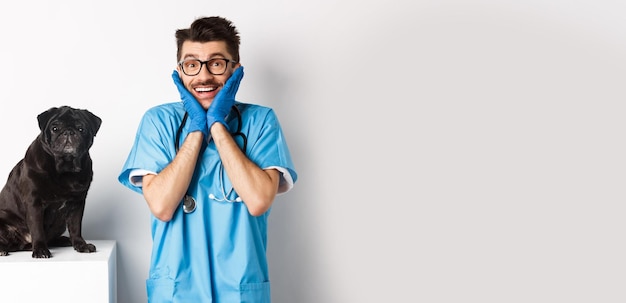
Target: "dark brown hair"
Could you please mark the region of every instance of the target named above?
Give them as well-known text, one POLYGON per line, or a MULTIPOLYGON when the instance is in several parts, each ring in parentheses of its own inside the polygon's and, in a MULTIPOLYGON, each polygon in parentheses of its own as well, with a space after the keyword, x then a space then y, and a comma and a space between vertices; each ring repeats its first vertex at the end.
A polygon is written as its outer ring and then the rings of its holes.
POLYGON ((188 29, 180 29, 176 31, 175 35, 177 42, 177 61, 181 60, 181 54, 182 46, 185 41, 199 42, 222 41, 226 42, 227 50, 236 62, 240 62, 239 53, 240 37, 238 32, 232 22, 222 17, 215 16, 213 17, 203 17, 195 20, 188 29))

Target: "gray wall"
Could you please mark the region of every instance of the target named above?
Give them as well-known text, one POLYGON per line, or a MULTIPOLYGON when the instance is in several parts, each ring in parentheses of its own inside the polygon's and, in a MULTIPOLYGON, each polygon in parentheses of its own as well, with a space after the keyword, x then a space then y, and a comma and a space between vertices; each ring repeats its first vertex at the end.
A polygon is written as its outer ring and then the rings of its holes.
POLYGON ((551 0, 509 1, 400 0, 380 1, 78 1, 34 1, 7 1, 0 5, 0 83, 2 151, 0 174, 8 174, 38 132, 35 116, 52 106, 67 105, 89 109, 104 120, 92 150, 95 174, 84 220, 86 238, 118 240, 118 296, 121 303, 144 302, 150 245, 149 212, 142 197, 121 186, 116 179, 130 148, 141 114, 153 105, 178 99, 169 74, 175 66, 174 31, 200 16, 221 15, 232 19, 242 32, 242 61, 247 70, 237 99, 274 107, 283 125, 300 178, 293 191, 278 198, 270 216, 269 253, 275 303, 424 302, 624 302, 624 260, 625 102, 626 58, 626 3, 606 0, 561 1, 551 0))

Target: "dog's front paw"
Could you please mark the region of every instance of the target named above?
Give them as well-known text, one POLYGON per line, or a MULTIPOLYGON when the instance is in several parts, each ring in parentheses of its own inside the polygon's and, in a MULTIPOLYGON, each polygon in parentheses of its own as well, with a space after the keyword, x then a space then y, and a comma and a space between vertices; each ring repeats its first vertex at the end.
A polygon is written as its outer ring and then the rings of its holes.
POLYGON ((88 243, 79 243, 74 245, 74 249, 79 252, 84 253, 89 253, 97 251, 95 245, 88 243))
POLYGON ((48 248, 44 248, 40 247, 38 248, 33 248, 32 257, 33 258, 51 258, 52 256, 52 255, 48 248))

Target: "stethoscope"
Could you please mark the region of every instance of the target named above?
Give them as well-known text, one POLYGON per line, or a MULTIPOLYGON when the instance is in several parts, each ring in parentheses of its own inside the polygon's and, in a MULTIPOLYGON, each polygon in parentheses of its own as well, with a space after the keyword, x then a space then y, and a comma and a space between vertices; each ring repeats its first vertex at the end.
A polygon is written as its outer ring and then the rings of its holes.
MULTIPOLYGON (((223 173, 224 169, 220 160, 219 176, 221 191, 224 198, 217 198, 213 193, 209 194, 210 199, 220 202, 242 202, 242 198, 238 197, 234 200, 228 199, 234 189, 233 187, 226 193, 223 180, 223 173)), ((230 135, 234 137, 240 136, 243 142, 242 151, 246 154, 247 144, 247 136, 241 132, 242 126, 242 118, 240 110, 237 106, 233 105, 231 109, 235 110, 237 118, 237 128, 235 132, 230 135)), ((190 213, 195 211, 197 204, 195 198, 186 193, 183 200, 183 209, 184 213, 190 213)), ((175 151, 178 152, 182 130, 188 117, 188 113, 186 111, 177 130, 175 138, 175 151)))

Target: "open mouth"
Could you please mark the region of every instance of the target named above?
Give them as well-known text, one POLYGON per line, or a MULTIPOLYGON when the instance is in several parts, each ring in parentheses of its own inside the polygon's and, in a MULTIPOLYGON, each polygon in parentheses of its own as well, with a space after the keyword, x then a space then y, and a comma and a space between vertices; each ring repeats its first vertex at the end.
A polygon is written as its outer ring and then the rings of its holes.
POLYGON ((211 92, 216 90, 218 88, 215 86, 212 86, 208 87, 195 87, 194 90, 199 93, 211 92))

